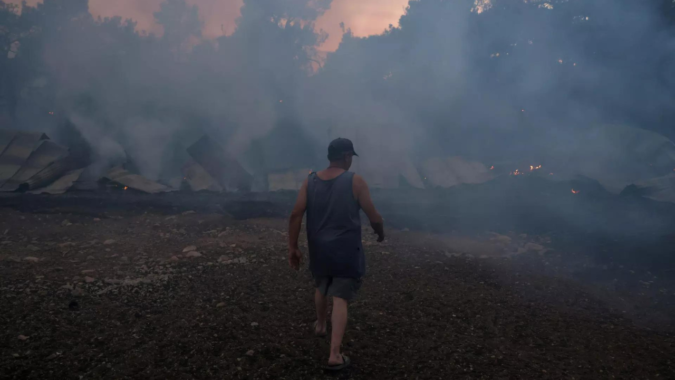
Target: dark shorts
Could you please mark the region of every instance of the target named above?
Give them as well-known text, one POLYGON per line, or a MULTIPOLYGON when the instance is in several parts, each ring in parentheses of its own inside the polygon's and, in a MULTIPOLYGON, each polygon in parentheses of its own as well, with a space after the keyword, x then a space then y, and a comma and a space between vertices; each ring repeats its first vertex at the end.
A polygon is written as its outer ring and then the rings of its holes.
POLYGON ((315 286, 319 292, 325 296, 342 298, 349 302, 354 299, 358 292, 361 286, 362 280, 359 278, 327 277, 315 277, 315 286))

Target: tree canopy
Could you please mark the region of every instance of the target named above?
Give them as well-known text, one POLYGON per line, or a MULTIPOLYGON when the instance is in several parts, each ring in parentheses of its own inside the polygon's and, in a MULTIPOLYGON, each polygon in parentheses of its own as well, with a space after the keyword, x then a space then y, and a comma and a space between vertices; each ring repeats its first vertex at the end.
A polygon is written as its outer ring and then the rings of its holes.
POLYGON ((149 176, 161 176, 162 165, 197 133, 205 131, 227 140, 230 150, 241 154, 249 142, 263 136, 280 123, 294 123, 321 137, 332 128, 388 129, 392 144, 409 145, 427 151, 454 149, 461 153, 509 146, 515 151, 522 149, 523 136, 551 133, 593 123, 625 123, 660 132, 674 139, 673 120, 675 6, 672 0, 552 0, 548 1, 492 0, 412 0, 398 25, 368 38, 355 37, 347 28, 339 49, 322 60, 318 49, 327 36, 315 28, 315 20, 330 8, 331 0, 244 0, 235 33, 211 41, 202 37, 198 9, 182 0, 165 0, 154 17, 164 30, 162 37, 139 32, 133 20, 96 19, 89 14, 87 0, 47 0, 36 6, 19 9, 0 0, 0 114, 3 125, 47 130, 73 124, 92 145, 116 145, 139 162, 153 162, 143 169, 149 176))

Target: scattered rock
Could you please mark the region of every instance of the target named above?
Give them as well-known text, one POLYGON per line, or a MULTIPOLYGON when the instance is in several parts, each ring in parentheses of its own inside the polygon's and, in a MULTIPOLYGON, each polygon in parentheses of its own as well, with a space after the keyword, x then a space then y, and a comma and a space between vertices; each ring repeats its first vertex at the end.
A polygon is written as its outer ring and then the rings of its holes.
POLYGON ((244 264, 248 263, 248 262, 247 258, 243 257, 239 258, 237 258, 230 260, 225 259, 222 261, 219 260, 220 263, 225 265, 234 264, 244 264))
POLYGON ((23 260, 28 262, 35 263, 39 262, 39 258, 35 257, 25 257, 23 260))
POLYGON ((84 279, 85 282, 87 283, 91 283, 95 282, 95 278, 87 276, 84 279))
POLYGON ((129 263, 130 261, 131 260, 127 257, 126 256, 122 256, 120 259, 121 262, 124 263, 129 263))
POLYGON ((183 249, 183 253, 187 252, 196 251, 197 247, 195 246, 188 246, 183 249))
POLYGON ((19 335, 18 338, 20 340, 25 341, 29 339, 29 336, 21 335, 19 335))
POLYGON ((86 293, 80 288, 76 288, 71 291, 71 295, 77 297, 83 296, 86 293))
POLYGON ((523 247, 518 249, 517 254, 520 254, 528 252, 535 252, 541 255, 542 255, 548 251, 548 249, 540 244, 532 243, 531 242, 526 244, 523 247))
POLYGON ((195 211, 189 210, 191 211, 186 211, 181 214, 183 215, 195 214, 195 211))
POLYGON ((511 244, 512 240, 511 238, 507 236, 494 233, 492 237, 489 239, 503 245, 507 245, 511 244))
POLYGON ((253 327, 257 327, 260 325, 256 322, 252 322, 251 325, 253 327))
POLYGON ((90 256, 87 257, 86 260, 89 261, 96 259, 94 257, 90 255, 90 256))
POLYGON ((216 305, 217 308, 221 308, 225 306, 225 303, 223 302, 221 302, 216 305))
POLYGON ((65 220, 60 224, 63 226, 69 226, 73 224, 67 220, 65 220))
POLYGON ((179 260, 179 259, 176 255, 172 256, 166 261, 171 262, 178 262, 179 260))
POLYGON ((98 218, 94 218, 93 221, 98 222, 102 220, 98 218))
POLYGON ((254 356, 255 352, 254 350, 250 350, 248 351, 247 351, 246 355, 250 357, 254 356))
POLYGON ((94 273, 96 272, 96 270, 90 269, 86 270, 82 270, 81 273, 82 274, 84 275, 94 273))
POLYGON ((29 245, 27 248, 32 251, 34 252, 42 250, 40 248, 34 245, 29 245))
POLYGON ((116 241, 112 239, 108 239, 103 242, 104 245, 111 245, 115 243, 116 241))
POLYGON ((185 254, 186 257, 194 257, 192 258, 202 257, 202 254, 196 251, 192 251, 185 254))
POLYGON ((46 360, 52 360, 62 355, 62 352, 58 352, 58 351, 54 353, 47 357, 46 360))

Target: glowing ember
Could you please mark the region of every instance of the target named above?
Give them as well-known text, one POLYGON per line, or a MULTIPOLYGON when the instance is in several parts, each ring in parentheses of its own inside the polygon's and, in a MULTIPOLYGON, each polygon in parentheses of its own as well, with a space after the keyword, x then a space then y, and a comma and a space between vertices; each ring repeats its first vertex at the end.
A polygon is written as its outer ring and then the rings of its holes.
MULTIPOLYGON (((538 170, 542 168, 542 165, 536 165, 538 166, 532 165, 530 165, 529 168, 529 172, 534 172, 532 171, 538 170)), ((516 176, 521 175, 525 175, 526 173, 527 172, 523 172, 518 169, 510 173, 510 175, 514 175, 516 176)), ((492 171, 492 168, 491 169, 492 171)))
MULTIPOLYGON (((494 166, 492 166, 491 165, 490 170, 494 170, 494 166)), ((675 170, 675 169, 674 168, 674 170, 675 170)))
POLYGON ((54 113, 55 112, 51 111, 50 110, 49 115, 54 115, 54 113))
POLYGON ((127 190, 129 188, 125 186, 124 189, 125 190, 127 190))
POLYGON ((581 192, 573 189, 571 189, 571 191, 573 194, 577 194, 581 192))

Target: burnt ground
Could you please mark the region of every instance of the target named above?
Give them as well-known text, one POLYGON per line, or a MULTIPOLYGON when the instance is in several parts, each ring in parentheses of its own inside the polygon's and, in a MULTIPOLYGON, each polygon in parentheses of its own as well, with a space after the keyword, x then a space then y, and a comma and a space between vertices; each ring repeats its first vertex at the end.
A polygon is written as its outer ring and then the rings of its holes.
POLYGON ((444 234, 391 230, 384 244, 376 244, 371 233, 365 233, 369 271, 357 301, 352 306, 344 350, 353 359, 353 369, 336 376, 325 375, 320 368, 327 356, 328 341, 311 336, 313 317, 312 282, 306 268, 294 273, 286 264, 286 226, 274 204, 252 200, 246 206, 210 199, 205 203, 174 202, 173 198, 157 198, 161 206, 129 202, 125 209, 111 199, 68 197, 5 198, 0 218, 0 379, 144 379, 269 378, 310 379, 324 378, 551 379, 675 379, 672 300, 675 292, 667 280, 649 272, 605 264, 556 248, 550 237, 486 232, 480 235, 444 234), (584 282, 584 274, 593 269, 595 273, 612 273, 606 277, 584 282), (245 221, 242 208, 255 210, 245 221))

